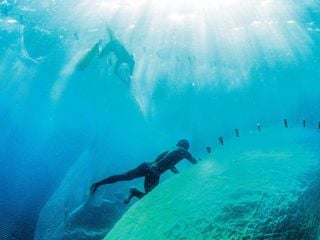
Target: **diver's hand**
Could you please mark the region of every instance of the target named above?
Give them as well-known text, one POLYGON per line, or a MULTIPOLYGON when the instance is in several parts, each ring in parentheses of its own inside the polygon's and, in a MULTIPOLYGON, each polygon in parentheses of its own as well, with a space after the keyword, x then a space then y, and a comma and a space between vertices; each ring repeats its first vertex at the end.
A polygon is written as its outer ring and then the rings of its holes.
POLYGON ((177 168, 173 166, 169 169, 175 174, 178 174, 179 172, 177 168))
POLYGON ((95 183, 91 185, 90 190, 90 195, 93 195, 96 191, 99 186, 99 184, 97 183, 95 183))

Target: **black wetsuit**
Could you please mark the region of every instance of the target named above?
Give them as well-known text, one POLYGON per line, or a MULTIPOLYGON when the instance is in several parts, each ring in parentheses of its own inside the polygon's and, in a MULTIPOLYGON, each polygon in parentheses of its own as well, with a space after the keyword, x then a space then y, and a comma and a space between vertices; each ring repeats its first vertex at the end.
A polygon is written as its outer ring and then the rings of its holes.
POLYGON ((144 186, 145 191, 144 193, 134 188, 132 190, 131 195, 129 200, 134 196, 140 199, 154 188, 159 184, 160 175, 169 169, 175 173, 178 173, 178 170, 174 166, 183 159, 187 159, 194 164, 198 162, 196 160, 188 151, 181 147, 178 147, 170 151, 166 151, 161 154, 152 162, 145 162, 141 164, 137 167, 125 173, 111 176, 97 183, 99 186, 105 184, 109 184, 114 183, 120 181, 124 181, 131 180, 136 178, 145 177, 144 186))

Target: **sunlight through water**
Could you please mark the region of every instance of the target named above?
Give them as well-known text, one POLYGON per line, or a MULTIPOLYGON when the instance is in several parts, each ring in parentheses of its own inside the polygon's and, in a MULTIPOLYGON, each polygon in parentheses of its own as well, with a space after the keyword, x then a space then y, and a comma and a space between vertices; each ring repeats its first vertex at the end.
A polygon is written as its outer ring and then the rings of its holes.
MULTIPOLYGON (((175 145, 178 139, 189 139, 191 153, 203 160, 212 156, 213 160, 203 164, 202 180, 194 189, 210 180, 212 172, 221 170, 224 165, 216 161, 217 147, 226 139, 221 154, 231 168, 236 167, 233 152, 243 154, 238 163, 247 158, 256 159, 252 167, 252 179, 259 177, 260 158, 264 158, 271 170, 270 160, 288 160, 293 170, 282 172, 282 165, 278 165, 280 180, 301 169, 291 151, 277 150, 276 146, 296 135, 297 144, 289 144, 299 157, 298 142, 307 142, 315 135, 306 133, 309 128, 319 135, 320 89, 319 85, 320 67, 320 2, 314 0, 68 0, 0 0, 0 124, 2 131, 0 136, 3 188, 0 207, 6 214, 0 215, 0 240, 12 235, 17 239, 49 240, 65 234, 65 230, 92 235, 105 219, 110 223, 101 226, 103 237, 127 208, 122 202, 133 182, 105 187, 95 200, 104 200, 105 213, 94 205, 83 205, 92 182, 112 174, 124 172, 145 161, 152 161, 157 154, 175 145), (284 127, 283 135, 273 134, 266 138, 267 128, 278 129, 284 127), (284 122, 289 128, 298 127, 302 133, 289 135, 284 122), (250 134, 256 132, 262 147, 247 148, 258 143, 250 134), (34 238, 33 230, 42 238, 34 238), (76 224, 70 228, 65 228, 71 222, 76 224), (2 237, 1 222, 5 224, 2 237), (250 140, 242 141, 247 134, 250 140), (232 137, 234 144, 227 144, 232 137), (84 214, 87 208, 92 214, 84 214)), ((249 168, 235 168, 230 177, 235 176, 232 187, 225 190, 237 189, 238 179, 244 179, 249 168)), ((211 192, 221 189, 213 184, 211 192)), ((181 192, 182 199, 191 192, 181 192)), ((199 203, 195 201, 194 209, 198 209, 199 203)), ((211 194, 213 201, 220 198, 211 194)), ((194 177, 199 171, 194 167, 194 177)), ((230 186, 221 181, 225 187, 230 186)))

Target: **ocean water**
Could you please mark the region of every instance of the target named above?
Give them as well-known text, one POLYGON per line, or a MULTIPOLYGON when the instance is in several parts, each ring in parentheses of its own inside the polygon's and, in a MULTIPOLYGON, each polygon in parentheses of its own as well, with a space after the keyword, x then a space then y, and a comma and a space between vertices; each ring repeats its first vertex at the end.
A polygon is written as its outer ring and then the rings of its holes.
MULTIPOLYGON (((239 128, 242 151, 248 150, 247 142, 241 136, 257 130, 257 122, 264 128, 284 128, 283 120, 287 118, 289 126, 305 130, 319 131, 320 111, 319 63, 320 59, 320 9, 318 1, 270 0, 219 0, 213 1, 197 0, 141 0, 135 1, 123 0, 67 1, 55 0, 1 0, 0 5, 0 176, 0 239, 102 239, 130 206, 123 205, 122 201, 131 185, 142 186, 141 180, 128 183, 121 183, 101 188, 92 200, 88 201, 88 190, 91 183, 114 173, 125 171, 143 161, 150 161, 161 152, 175 145, 177 139, 186 138, 191 142, 190 151, 198 157, 205 158, 208 145, 214 149, 219 145, 218 137, 223 136, 226 142, 234 138, 234 129, 239 128), (113 39, 116 43, 117 49, 124 48, 124 52, 118 53, 114 50, 103 56, 103 49, 113 39), (124 59, 125 64, 117 64, 119 59, 124 59), (303 120, 307 123, 304 129, 303 120)), ((163 182, 176 181, 169 172, 162 178, 163 182)), ((184 170, 193 167, 187 164, 181 167, 182 179, 184 170)), ((152 195, 145 200, 146 204, 153 199, 152 195)), ((309 137, 304 137, 304 144, 308 143, 309 137)), ((174 221, 174 214, 169 218, 174 221)), ((213 157, 212 162, 219 161, 213 157)))

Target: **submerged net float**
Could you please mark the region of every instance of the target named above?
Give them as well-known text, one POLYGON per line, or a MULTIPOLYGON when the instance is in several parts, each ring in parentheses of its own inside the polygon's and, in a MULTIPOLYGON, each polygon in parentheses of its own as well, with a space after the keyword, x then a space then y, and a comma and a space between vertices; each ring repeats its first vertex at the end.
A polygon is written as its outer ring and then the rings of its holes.
POLYGON ((223 137, 219 137, 218 139, 221 145, 225 144, 224 143, 223 137))
POLYGON ((259 133, 261 130, 261 126, 259 122, 257 125, 257 126, 259 133))
POLYGON ((211 154, 211 147, 206 147, 207 152, 210 154, 211 154))
POLYGON ((239 137, 239 130, 237 129, 235 129, 236 136, 239 137))

